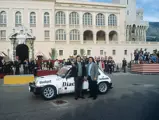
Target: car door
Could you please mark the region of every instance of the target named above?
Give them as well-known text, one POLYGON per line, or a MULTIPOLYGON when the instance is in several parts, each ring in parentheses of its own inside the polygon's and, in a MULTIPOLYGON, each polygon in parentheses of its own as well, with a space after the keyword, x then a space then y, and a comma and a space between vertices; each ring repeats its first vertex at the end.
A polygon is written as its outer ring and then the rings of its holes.
POLYGON ((74 92, 75 85, 74 81, 74 77, 71 77, 70 73, 72 72, 70 70, 64 79, 63 78, 62 87, 63 93, 70 93, 74 92))

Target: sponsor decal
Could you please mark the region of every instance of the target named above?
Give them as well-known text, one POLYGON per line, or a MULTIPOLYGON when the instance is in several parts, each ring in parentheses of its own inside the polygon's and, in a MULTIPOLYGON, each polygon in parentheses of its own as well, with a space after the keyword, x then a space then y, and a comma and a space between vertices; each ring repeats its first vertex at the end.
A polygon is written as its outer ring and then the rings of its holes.
POLYGON ((98 80, 105 80, 109 78, 107 78, 101 78, 98 80))
POLYGON ((45 81, 41 81, 38 83, 42 84, 51 83, 51 80, 46 81, 45 79, 45 81))
POLYGON ((63 81, 63 86, 74 86, 74 83, 64 82, 63 81))

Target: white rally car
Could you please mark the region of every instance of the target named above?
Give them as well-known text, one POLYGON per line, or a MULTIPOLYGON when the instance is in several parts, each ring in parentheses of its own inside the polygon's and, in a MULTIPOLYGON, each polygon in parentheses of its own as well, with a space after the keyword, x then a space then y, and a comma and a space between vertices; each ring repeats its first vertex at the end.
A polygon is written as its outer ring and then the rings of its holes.
MULTIPOLYGON (((42 95, 43 98, 47 100, 53 99, 57 97, 56 96, 60 94, 73 93, 74 91, 75 84, 74 82, 74 78, 72 77, 70 77, 71 69, 72 66, 67 65, 67 66, 62 67, 57 73, 56 75, 49 75, 35 78, 35 81, 31 83, 29 83, 29 91, 34 93, 36 95, 42 95)), ((112 83, 110 78, 100 69, 98 69, 99 73, 98 80, 97 79, 98 88, 99 92, 103 94, 107 92, 108 90, 112 88, 112 83)), ((88 82, 86 79, 83 83, 83 90, 88 90, 88 82)))

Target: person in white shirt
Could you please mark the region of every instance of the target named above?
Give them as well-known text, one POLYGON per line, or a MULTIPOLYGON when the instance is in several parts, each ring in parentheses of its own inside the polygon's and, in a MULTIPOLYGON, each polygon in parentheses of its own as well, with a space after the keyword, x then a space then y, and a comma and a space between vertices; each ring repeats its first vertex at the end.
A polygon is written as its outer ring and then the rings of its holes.
POLYGON ((54 66, 57 71, 59 67, 59 62, 57 58, 55 62, 54 61, 54 66))

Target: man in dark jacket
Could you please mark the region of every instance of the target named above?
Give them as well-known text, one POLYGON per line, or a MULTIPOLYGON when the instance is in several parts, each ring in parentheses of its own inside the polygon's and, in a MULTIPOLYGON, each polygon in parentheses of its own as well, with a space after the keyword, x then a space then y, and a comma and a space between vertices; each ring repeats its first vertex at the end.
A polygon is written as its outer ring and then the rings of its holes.
POLYGON ((124 73, 126 73, 126 69, 127 63, 126 59, 124 58, 122 62, 122 67, 124 71, 124 73))
POLYGON ((84 76, 86 76, 86 68, 84 62, 81 62, 81 57, 79 56, 76 57, 76 61, 72 66, 72 74, 71 74, 73 78, 74 76, 75 86, 75 99, 78 100, 76 99, 80 98, 84 99, 84 94, 83 96, 82 88, 83 84, 84 76))
POLYGON ((110 56, 107 62, 108 66, 108 74, 112 74, 112 67, 113 63, 112 65, 112 60, 110 56))
POLYGON ((53 64, 51 60, 50 59, 47 63, 47 67, 49 70, 53 70, 53 64))

